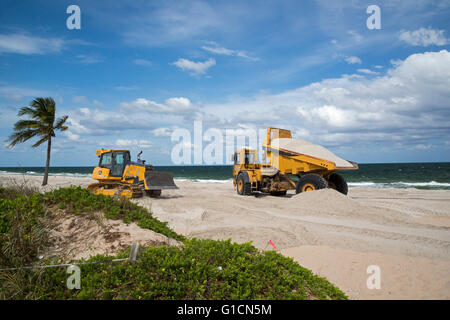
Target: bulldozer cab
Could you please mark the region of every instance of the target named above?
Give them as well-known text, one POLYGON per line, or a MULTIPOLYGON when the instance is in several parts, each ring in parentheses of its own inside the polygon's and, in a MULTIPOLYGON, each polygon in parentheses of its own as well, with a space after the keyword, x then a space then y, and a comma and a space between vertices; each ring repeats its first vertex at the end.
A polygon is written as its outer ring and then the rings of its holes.
POLYGON ((130 152, 127 150, 115 150, 113 151, 105 152, 100 155, 99 167, 106 168, 110 170, 110 176, 115 177, 122 177, 125 167, 130 161, 130 152))

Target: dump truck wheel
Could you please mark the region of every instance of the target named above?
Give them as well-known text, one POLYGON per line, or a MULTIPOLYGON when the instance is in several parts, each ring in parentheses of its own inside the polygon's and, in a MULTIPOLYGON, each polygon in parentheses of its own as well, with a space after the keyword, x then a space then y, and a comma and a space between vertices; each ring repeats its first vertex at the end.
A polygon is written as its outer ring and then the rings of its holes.
POLYGON ((315 174, 307 174, 302 176, 301 176, 297 183, 296 188, 296 193, 299 193, 308 191, 312 191, 322 189, 324 189, 328 187, 328 183, 327 182, 322 176, 315 174))
POLYGON ((334 173, 330 175, 328 179, 329 185, 330 188, 334 189, 339 192, 345 195, 347 195, 348 191, 348 186, 344 178, 340 175, 336 173, 334 173))
POLYGON ((246 180, 244 176, 245 175, 241 173, 238 175, 237 184, 237 193, 240 195, 247 195, 251 194, 251 187, 250 183, 246 182, 246 180))

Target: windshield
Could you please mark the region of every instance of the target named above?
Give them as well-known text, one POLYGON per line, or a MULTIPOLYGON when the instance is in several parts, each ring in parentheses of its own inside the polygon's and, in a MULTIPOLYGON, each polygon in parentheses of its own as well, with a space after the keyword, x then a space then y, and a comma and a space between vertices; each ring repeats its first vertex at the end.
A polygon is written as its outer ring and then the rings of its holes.
POLYGON ((117 153, 116 156, 116 164, 121 165, 124 163, 124 154, 122 153, 117 153))
POLYGON ((254 164, 255 162, 255 154, 253 153, 246 153, 245 156, 245 163, 248 164, 246 163, 250 164, 254 164))
POLYGON ((112 153, 104 153, 101 158, 100 165, 102 166, 111 165, 112 161, 112 153))

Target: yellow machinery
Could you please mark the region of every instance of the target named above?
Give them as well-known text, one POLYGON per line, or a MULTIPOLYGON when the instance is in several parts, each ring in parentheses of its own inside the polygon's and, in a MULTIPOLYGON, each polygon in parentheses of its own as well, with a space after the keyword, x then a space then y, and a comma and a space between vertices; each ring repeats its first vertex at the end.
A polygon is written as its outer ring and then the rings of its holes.
POLYGON ((332 188, 344 194, 348 193, 348 187, 344 178, 335 172, 341 170, 355 170, 359 168, 356 163, 340 159, 324 148, 305 142, 306 148, 325 150, 336 162, 299 152, 297 149, 284 147, 284 145, 290 146, 297 141, 292 139, 291 131, 282 129, 268 127, 263 147, 269 163, 265 164, 257 163, 257 153, 255 149, 243 148, 234 152, 233 181, 239 195, 248 195, 256 191, 270 193, 274 195, 285 195, 288 190, 296 190, 296 193, 327 188, 332 188))
POLYGON ((138 156, 137 162, 132 162, 129 150, 116 149, 96 150, 96 155, 100 158, 98 166, 93 169, 92 178, 100 182, 89 185, 88 188, 92 193, 113 196, 121 196, 128 198, 141 197, 145 193, 150 196, 154 197, 161 196, 161 189, 178 189, 174 182, 172 173, 155 171, 152 165, 145 165, 145 160, 140 160, 141 151, 138 156))

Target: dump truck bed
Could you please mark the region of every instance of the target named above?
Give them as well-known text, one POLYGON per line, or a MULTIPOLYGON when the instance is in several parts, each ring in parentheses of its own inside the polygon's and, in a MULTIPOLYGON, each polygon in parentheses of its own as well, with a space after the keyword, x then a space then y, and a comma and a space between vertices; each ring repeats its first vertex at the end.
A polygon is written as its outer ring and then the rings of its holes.
POLYGON ((319 145, 316 145, 306 141, 289 138, 277 138, 271 140, 270 145, 266 146, 269 149, 275 150, 279 150, 281 156, 287 156, 285 157, 296 156, 303 156, 310 157, 315 159, 324 160, 331 162, 335 164, 336 169, 343 170, 347 170, 356 169, 357 165, 354 163, 343 159, 337 156, 329 150, 319 145))

